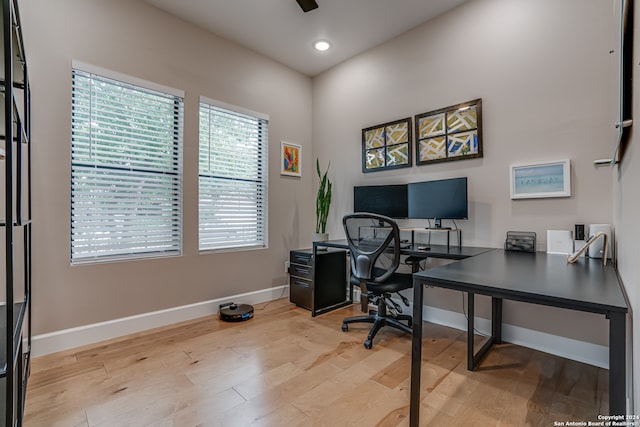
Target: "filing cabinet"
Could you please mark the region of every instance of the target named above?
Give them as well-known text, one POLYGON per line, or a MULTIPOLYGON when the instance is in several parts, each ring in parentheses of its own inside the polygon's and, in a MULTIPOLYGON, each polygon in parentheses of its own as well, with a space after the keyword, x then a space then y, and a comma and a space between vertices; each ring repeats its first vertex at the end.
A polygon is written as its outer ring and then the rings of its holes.
POLYGON ((299 249, 290 251, 290 264, 289 268, 290 280, 290 301, 299 306, 311 310, 313 316, 323 313, 350 303, 347 296, 346 251, 342 250, 330 250, 317 252, 315 262, 312 249, 299 249))

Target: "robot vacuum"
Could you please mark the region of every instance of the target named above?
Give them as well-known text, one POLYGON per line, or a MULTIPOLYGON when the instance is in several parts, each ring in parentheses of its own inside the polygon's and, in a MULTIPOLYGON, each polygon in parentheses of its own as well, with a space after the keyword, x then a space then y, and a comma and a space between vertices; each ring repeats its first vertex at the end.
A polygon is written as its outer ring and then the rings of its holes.
POLYGON ((253 306, 246 304, 236 304, 232 302, 231 303, 221 304, 219 311, 221 320, 231 322, 236 322, 248 320, 252 318, 254 313, 254 309, 253 306))

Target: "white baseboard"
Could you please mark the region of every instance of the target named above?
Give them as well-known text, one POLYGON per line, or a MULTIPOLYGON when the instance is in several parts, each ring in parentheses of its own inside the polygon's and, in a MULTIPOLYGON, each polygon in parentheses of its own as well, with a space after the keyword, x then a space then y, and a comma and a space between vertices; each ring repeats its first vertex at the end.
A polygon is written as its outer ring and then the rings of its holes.
MULTIPOLYGON (((603 368, 608 369, 609 363, 609 347, 560 336, 503 323, 502 328, 502 337, 503 341, 551 354, 603 368)), ((423 309, 423 320, 465 331, 467 331, 467 320, 464 314, 425 305, 423 309)), ((476 317, 475 322, 475 330, 481 334, 490 335, 491 329, 491 322, 487 319, 476 317)))
MULTIPOLYGON (((503 323, 502 328, 502 337, 503 341, 588 364, 607 369, 609 365, 609 347, 538 331, 503 323)), ((426 305, 423 305, 423 320, 465 331, 467 330, 467 319, 465 314, 426 305)), ((479 334, 490 335, 491 331, 491 321, 487 319, 476 317, 475 322, 475 329, 479 334)), ((359 289, 354 291, 354 297, 358 302, 360 296, 359 289)), ((403 311, 411 313, 413 308, 411 303, 410 307, 403 311)), ((398 304, 403 305, 399 299, 393 298, 398 304)))
POLYGON ((253 292, 231 296, 153 312, 82 326, 39 335, 32 336, 32 358, 106 340, 142 331, 219 313, 219 305, 229 302, 249 304, 255 304, 270 301, 288 296, 289 292, 289 285, 283 285, 253 292))
MULTIPOLYGON (((34 336, 32 340, 32 356, 36 357, 114 338, 137 332, 210 315, 218 313, 220 304, 232 301, 236 303, 255 304, 282 298, 288 295, 289 285, 284 285, 263 290, 158 311, 34 336)), ((507 324, 502 325, 502 337, 504 341, 589 364, 608 369, 608 347, 507 324)), ((423 320, 465 331, 468 323, 464 314, 425 305, 423 309, 423 320)), ((490 320, 477 317, 475 322, 477 331, 484 334, 490 334, 490 320)), ((359 301, 359 289, 354 289, 354 299, 359 301)), ((405 312, 411 313, 413 307, 409 307, 405 312)))

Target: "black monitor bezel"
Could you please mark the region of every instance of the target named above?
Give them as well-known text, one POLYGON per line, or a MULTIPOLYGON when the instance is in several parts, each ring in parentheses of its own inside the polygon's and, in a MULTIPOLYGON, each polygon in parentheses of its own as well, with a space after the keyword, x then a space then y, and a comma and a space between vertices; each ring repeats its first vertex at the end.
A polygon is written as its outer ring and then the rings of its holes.
POLYGON ((409 219, 465 220, 469 218, 468 183, 467 177, 459 177, 443 179, 417 182, 408 184, 407 193, 407 210, 409 219), (449 185, 453 182, 464 182, 464 214, 459 215, 443 213, 440 211, 434 211, 434 215, 424 213, 424 208, 419 212, 415 209, 415 204, 424 199, 429 198, 429 194, 424 194, 423 190, 420 195, 416 194, 417 189, 428 185, 432 186, 436 185, 438 186, 449 185))
POLYGON ((407 184, 389 184, 387 185, 364 185, 354 186, 353 195, 353 200, 354 204, 353 209, 354 212, 366 212, 384 215, 394 219, 408 219, 408 205, 407 184), (405 201, 404 206, 404 211, 399 214, 389 214, 392 213, 389 209, 384 210, 376 209, 362 210, 357 206, 356 197, 356 192, 361 189, 365 189, 370 191, 378 190, 383 193, 386 190, 404 190, 404 197, 405 201))

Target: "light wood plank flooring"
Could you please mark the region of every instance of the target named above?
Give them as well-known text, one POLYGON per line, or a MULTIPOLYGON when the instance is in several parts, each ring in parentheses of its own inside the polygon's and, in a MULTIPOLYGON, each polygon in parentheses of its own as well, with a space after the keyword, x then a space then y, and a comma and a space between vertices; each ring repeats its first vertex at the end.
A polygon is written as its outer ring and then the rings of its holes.
MULTIPOLYGON (((340 331, 341 319, 358 312, 357 307, 348 307, 312 319, 309 312, 282 300, 257 305, 254 319, 239 323, 225 323, 212 316, 55 354, 33 359, 26 406, 25 426, 279 426, 408 426, 410 357, 410 337, 387 327, 379 333, 371 351, 362 346, 369 325, 351 325, 348 332, 340 331)), ((554 421, 591 420, 608 411, 608 376, 605 370, 510 344, 497 345, 475 372, 466 371, 465 332, 427 323, 424 334, 421 426, 476 426, 552 426, 554 421)))

